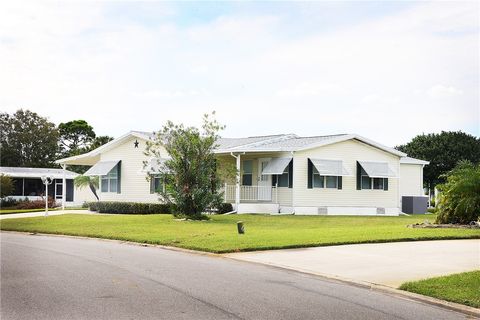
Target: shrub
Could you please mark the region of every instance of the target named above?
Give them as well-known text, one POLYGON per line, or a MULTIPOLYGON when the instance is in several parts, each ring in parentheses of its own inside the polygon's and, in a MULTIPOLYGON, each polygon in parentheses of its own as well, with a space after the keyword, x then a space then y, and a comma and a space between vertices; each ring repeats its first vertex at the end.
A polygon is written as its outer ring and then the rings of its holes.
POLYGON ((6 208, 15 207, 20 201, 16 199, 11 197, 6 197, 8 198, 2 198, 0 202, 0 207, 2 208, 6 208))
MULTIPOLYGON (((18 203, 15 207, 15 209, 40 209, 45 207, 45 200, 36 200, 32 201, 23 201, 18 203)), ((48 200, 48 208, 52 208, 57 206, 55 201, 53 197, 49 197, 48 200)))
POLYGON ((437 223, 457 223, 466 224, 479 219, 480 213, 480 163, 475 165, 467 161, 461 162, 452 170, 446 175, 446 183, 440 186, 439 189, 441 191, 440 198, 437 208, 438 210, 437 223))
POLYGON ((89 202, 88 201, 87 206, 90 211, 98 211, 98 201, 94 202, 89 202))
POLYGON ((167 214, 171 213, 170 207, 168 204, 152 203, 125 202, 124 202, 97 201, 99 202, 89 202, 89 210, 94 211, 101 213, 126 214, 167 214))
POLYGON ((222 214, 227 213, 233 211, 233 207, 231 203, 221 203, 221 204, 217 206, 217 214, 222 214))
POLYGON ((0 198, 4 198, 4 197, 12 195, 13 191, 14 191, 14 187, 12 178, 3 174, 1 174, 0 177, 0 198))

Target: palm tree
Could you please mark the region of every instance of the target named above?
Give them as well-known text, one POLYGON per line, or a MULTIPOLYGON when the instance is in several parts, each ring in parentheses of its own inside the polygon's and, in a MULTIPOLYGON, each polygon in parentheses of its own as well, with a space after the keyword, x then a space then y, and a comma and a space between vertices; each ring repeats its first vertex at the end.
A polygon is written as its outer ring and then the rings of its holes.
POLYGON ((455 168, 445 175, 447 182, 440 186, 441 195, 439 205, 439 214, 436 220, 441 223, 467 223, 478 220, 480 215, 480 163, 476 164, 466 161, 461 161, 455 168))
POLYGON ((99 187, 99 180, 98 176, 92 176, 78 175, 74 180, 74 185, 79 188, 81 189, 87 186, 88 186, 98 201, 99 199, 98 195, 97 194, 97 190, 99 187))

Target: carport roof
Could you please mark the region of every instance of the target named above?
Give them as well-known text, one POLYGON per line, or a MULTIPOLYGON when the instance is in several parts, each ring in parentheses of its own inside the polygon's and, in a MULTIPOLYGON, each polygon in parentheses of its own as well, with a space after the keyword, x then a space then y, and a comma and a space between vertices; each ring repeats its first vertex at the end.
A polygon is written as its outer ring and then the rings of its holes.
MULTIPOLYGON (((17 167, 0 167, 0 174, 4 174, 4 175, 16 178, 40 178, 43 176, 51 176, 55 179, 63 179, 63 170, 54 168, 39 168, 17 167)), ((72 171, 66 170, 65 173, 67 179, 72 179, 79 175, 72 171)))

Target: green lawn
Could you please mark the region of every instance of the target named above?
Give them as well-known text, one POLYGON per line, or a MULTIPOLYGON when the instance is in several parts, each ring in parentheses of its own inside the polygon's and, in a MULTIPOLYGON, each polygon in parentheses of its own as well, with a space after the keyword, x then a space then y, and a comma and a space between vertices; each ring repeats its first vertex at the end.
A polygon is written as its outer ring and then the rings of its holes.
MULTIPOLYGON (((45 211, 45 208, 38 209, 0 209, 0 215, 5 214, 26 213, 33 212, 40 212, 45 211)), ((60 210, 62 208, 49 208, 49 212, 50 211, 60 210)))
POLYGON ((86 236, 158 244, 219 253, 242 251, 333 245, 338 244, 438 239, 480 238, 480 230, 466 229, 418 229, 406 228, 407 223, 423 222, 427 217, 431 222, 436 217, 432 215, 389 217, 312 216, 229 215, 215 215, 208 221, 176 221, 170 215, 66 215, 57 216, 1 220, 1 230, 9 230, 86 236), (246 234, 238 236, 235 223, 240 220, 245 222, 246 234))
MULTIPOLYGON (((1 208, 0 211, 0 215, 5 214, 27 213, 34 212, 41 212, 45 211, 45 208, 31 209, 17 209, 1 208)), ((79 207, 66 207, 66 210, 86 210, 85 208, 79 207)), ((61 207, 57 207, 53 208, 50 208, 47 210, 52 211, 61 210, 61 207)))
POLYGON ((445 276, 432 278, 414 282, 408 282, 402 285, 400 289, 425 295, 478 308, 480 308, 480 270, 445 276))

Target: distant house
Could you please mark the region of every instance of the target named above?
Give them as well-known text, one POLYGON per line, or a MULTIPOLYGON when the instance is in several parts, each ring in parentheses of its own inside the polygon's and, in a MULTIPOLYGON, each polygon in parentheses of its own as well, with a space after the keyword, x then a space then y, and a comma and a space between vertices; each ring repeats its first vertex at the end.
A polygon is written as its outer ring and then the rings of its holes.
MULTIPOLYGON (((423 168, 428 162, 421 160, 410 158, 404 153, 355 134, 344 134, 324 136, 302 137, 292 134, 239 138, 221 138, 215 151, 217 157, 233 162, 238 170, 237 181, 226 181, 224 187, 225 201, 233 203, 237 213, 286 213, 322 215, 398 215, 401 207, 402 196, 423 196, 423 168)), ((152 138, 151 133, 132 131, 88 153, 59 160, 56 162, 63 165, 88 165, 92 166, 85 174, 100 176, 101 185, 99 195, 101 200, 119 201, 157 202, 159 197, 153 192, 162 184, 155 176, 155 165, 160 159, 149 159, 143 154, 146 142, 152 138), (147 173, 143 168, 144 160, 152 163, 147 173), (147 174, 153 175, 150 183, 146 178, 147 174)), ((169 158, 165 150, 161 158, 169 158)))
POLYGON ((13 193, 10 197, 17 199, 22 199, 37 200, 44 199, 45 193, 45 186, 42 181, 42 176, 53 177, 53 181, 48 188, 48 195, 53 198, 58 202, 63 201, 63 191, 65 190, 65 200, 67 206, 82 204, 85 201, 90 201, 94 200, 93 195, 90 195, 91 191, 86 189, 79 189, 74 187, 73 179, 79 174, 66 170, 50 168, 37 168, 15 167, 0 167, 0 173, 12 178, 14 185, 14 189, 13 193), (63 180, 65 177, 65 189, 63 187, 63 180))

